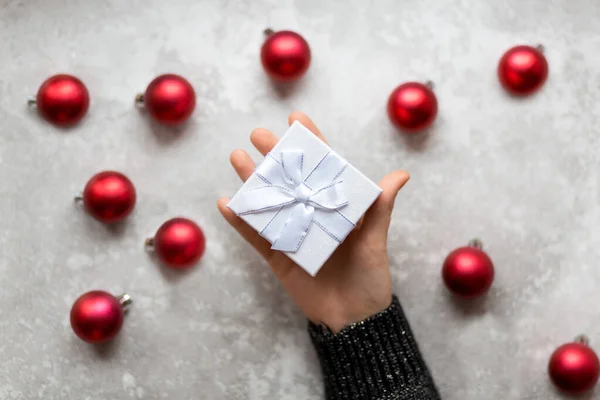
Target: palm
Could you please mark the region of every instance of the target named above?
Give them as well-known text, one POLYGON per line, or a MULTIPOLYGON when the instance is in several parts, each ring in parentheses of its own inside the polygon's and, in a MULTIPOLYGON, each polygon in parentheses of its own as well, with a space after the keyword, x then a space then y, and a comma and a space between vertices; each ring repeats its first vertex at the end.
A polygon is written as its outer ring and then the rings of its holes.
MULTIPOLYGON (((221 212, 231 225, 264 257, 291 297, 309 319, 316 323, 322 323, 337 332, 349 323, 361 320, 387 307, 391 300, 391 286, 386 245, 388 228, 395 195, 408 179, 408 174, 400 170, 386 176, 380 183, 383 193, 367 213, 363 220, 337 249, 315 277, 310 276, 282 252, 271 250, 268 242, 226 207, 228 199, 220 199, 218 205, 221 212)), ((241 179, 245 181, 254 172, 255 164, 246 152, 238 150, 232 153, 231 162, 241 179)), ((264 155, 274 147, 278 140, 272 133, 263 129, 256 129, 251 136, 251 140, 257 149, 264 155)), ((324 141, 323 136, 309 118, 300 113, 293 113, 290 117, 290 124, 295 120, 299 121, 324 141)))

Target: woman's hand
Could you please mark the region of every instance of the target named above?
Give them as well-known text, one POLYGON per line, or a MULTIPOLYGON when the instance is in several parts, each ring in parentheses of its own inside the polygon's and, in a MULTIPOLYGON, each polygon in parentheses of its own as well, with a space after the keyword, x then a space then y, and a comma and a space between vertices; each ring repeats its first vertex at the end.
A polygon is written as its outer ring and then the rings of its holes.
MULTIPOLYGON (((390 271, 387 250, 387 235, 395 199, 398 192, 410 178, 406 171, 395 171, 384 177, 379 183, 382 193, 355 228, 333 254, 318 273, 316 277, 312 277, 298 266, 282 252, 271 250, 271 244, 227 207, 228 198, 220 198, 217 206, 224 217, 266 260, 293 300, 313 323, 325 325, 336 334, 346 326, 365 319, 387 308, 392 300, 390 271)), ((256 165, 244 150, 235 150, 230 157, 231 163, 242 180, 246 181, 254 171, 256 165)), ((277 144, 278 138, 272 133, 264 129, 255 129, 249 139, 264 156, 277 144)), ((325 142, 324 137, 312 121, 305 115, 299 112, 293 112, 288 119, 289 125, 297 120, 325 142)))

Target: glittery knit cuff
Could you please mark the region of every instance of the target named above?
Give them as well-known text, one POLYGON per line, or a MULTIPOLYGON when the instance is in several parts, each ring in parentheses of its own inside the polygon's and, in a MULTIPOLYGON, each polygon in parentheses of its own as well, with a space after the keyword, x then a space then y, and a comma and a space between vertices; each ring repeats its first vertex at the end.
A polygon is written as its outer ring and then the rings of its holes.
POLYGON ((353 399, 404 400, 439 400, 439 396, 429 372, 421 356, 397 297, 394 296, 392 303, 387 309, 363 321, 347 327, 337 334, 333 334, 328 328, 309 323, 309 332, 319 358, 325 382, 326 399, 331 400, 353 399))

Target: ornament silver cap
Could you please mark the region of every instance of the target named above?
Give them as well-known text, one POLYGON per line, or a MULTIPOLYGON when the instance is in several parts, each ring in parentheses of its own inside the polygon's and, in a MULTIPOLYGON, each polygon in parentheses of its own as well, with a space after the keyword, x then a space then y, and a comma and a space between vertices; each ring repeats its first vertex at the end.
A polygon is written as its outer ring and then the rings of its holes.
POLYGON ((133 302, 132 298, 126 293, 124 293, 117 298, 122 308, 123 308, 125 312, 133 302))
POLYGON ((574 340, 575 343, 577 343, 581 344, 585 346, 589 346, 589 337, 584 334, 579 334, 574 340))
POLYGON ((476 249, 482 250, 483 248, 483 244, 481 240, 477 238, 473 238, 475 239, 470 240, 468 244, 469 247, 478 248, 476 249))
POLYGON ((140 107, 144 105, 144 94, 142 93, 138 93, 135 97, 135 104, 140 107))
POLYGON ((153 237, 149 238, 147 238, 144 243, 145 248, 148 250, 153 250, 154 248, 155 241, 153 237))

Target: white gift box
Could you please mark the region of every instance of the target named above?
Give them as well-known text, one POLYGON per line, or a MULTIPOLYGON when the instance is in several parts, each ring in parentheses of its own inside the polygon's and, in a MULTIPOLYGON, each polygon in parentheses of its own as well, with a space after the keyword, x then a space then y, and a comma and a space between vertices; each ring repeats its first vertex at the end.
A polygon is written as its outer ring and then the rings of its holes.
POLYGON ((273 249, 282 251, 309 274, 315 276, 321 267, 352 230, 355 225, 381 193, 381 189, 373 182, 336 153, 327 145, 296 120, 290 128, 231 200, 227 206, 271 243, 273 249))

